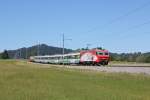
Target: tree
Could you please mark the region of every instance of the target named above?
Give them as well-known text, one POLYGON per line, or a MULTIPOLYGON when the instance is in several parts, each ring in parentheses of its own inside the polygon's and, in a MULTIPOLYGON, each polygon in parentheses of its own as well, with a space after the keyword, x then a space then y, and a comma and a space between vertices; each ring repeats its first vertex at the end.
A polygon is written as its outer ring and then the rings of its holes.
POLYGON ((1 60, 1 55, 2 55, 0 52, 0 58, 1 60))
POLYGON ((101 47, 97 47, 97 49, 102 50, 104 49, 101 47))
POLYGON ((1 58, 4 59, 9 59, 9 56, 7 50, 3 50, 5 51, 1 54, 1 58))
POLYGON ((150 63, 150 55, 148 55, 145 62, 148 63, 150 63))

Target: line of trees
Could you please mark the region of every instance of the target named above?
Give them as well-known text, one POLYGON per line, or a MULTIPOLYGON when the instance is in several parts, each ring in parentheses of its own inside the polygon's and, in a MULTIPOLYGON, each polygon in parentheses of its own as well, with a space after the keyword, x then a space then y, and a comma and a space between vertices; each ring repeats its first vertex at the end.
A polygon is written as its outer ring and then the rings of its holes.
POLYGON ((1 59, 9 59, 9 55, 7 50, 3 50, 5 51, 1 53, 0 56, 1 59))
POLYGON ((111 57, 111 61, 120 61, 133 62, 141 62, 150 63, 150 52, 148 53, 144 53, 139 52, 135 53, 123 53, 119 54, 115 53, 110 53, 111 57))

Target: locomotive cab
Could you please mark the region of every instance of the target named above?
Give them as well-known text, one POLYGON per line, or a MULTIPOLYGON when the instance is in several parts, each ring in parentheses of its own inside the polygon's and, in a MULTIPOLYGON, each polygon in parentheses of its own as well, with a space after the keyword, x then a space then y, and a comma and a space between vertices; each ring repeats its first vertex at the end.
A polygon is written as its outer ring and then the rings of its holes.
POLYGON ((109 52, 106 50, 98 50, 97 52, 96 50, 97 62, 98 63, 102 65, 108 65, 109 59, 109 52))
POLYGON ((92 49, 94 50, 89 50, 80 52, 81 58, 80 56, 80 60, 81 64, 86 64, 87 65, 89 64, 92 65, 90 64, 95 65, 108 65, 109 59, 109 52, 106 50, 92 49))

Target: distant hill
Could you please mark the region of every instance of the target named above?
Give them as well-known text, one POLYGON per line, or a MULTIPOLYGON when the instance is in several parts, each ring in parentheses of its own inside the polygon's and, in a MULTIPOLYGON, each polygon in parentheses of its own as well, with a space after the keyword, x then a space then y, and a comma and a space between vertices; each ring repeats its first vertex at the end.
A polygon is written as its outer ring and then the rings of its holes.
MULTIPOLYGON (((25 48, 26 47, 15 50, 8 50, 9 57, 12 58, 16 59, 19 58, 25 59, 26 57, 29 58, 30 56, 43 55, 51 55, 58 54, 62 54, 62 48, 58 47, 49 46, 45 44, 40 44, 42 45, 36 45, 31 47, 25 48)), ((67 49, 65 48, 65 53, 75 52, 73 51, 75 50, 67 49)))

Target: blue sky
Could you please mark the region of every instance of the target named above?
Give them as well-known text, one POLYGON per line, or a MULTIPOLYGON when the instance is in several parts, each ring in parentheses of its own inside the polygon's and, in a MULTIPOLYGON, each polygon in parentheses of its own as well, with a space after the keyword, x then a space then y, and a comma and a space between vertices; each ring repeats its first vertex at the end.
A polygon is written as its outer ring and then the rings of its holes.
POLYGON ((1 52, 5 49, 14 49, 22 47, 28 47, 40 43, 45 43, 52 46, 56 46, 60 47, 62 44, 62 33, 64 33, 66 38, 71 38, 73 41, 65 41, 65 47, 74 49, 86 47, 86 44, 91 44, 90 48, 94 47, 101 46, 107 49, 112 52, 138 52, 136 51, 145 52, 150 52, 150 45, 149 47, 150 39, 150 1, 148 0, 0 0, 0 50, 1 52), (123 15, 119 20, 113 20, 123 15), (136 11, 132 10, 141 7, 141 8, 136 11), (146 3, 147 5, 140 7, 146 3), (127 13, 130 15, 125 16, 127 13), (132 11, 132 13, 128 13, 132 11), (114 22, 110 24, 113 21, 114 22))

